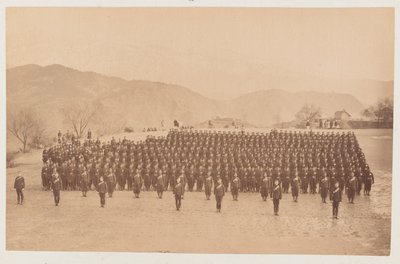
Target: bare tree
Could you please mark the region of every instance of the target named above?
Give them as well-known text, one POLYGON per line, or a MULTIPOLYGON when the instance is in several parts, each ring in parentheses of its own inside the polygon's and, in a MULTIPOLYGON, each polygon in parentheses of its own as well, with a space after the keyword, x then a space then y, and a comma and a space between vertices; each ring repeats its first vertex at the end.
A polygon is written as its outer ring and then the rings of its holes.
POLYGON ((393 99, 389 98, 382 98, 384 99, 379 99, 376 104, 367 108, 362 111, 362 115, 367 118, 370 119, 375 119, 380 127, 382 123, 383 124, 388 125, 386 124, 393 122, 393 99))
POLYGON ((297 120, 304 122, 309 122, 316 118, 320 117, 321 115, 321 110, 320 108, 313 105, 311 105, 305 104, 296 114, 295 116, 297 120))
POLYGON ((62 111, 65 121, 71 126, 77 137, 77 138, 81 138, 84 134, 88 125, 92 122, 96 115, 96 107, 92 104, 85 102, 77 102, 67 106, 62 109, 62 111))
POLYGON ((44 143, 44 139, 46 128, 45 128, 41 126, 36 126, 33 132, 32 140, 32 145, 36 148, 40 148, 40 146, 44 143))
POLYGON ((370 107, 363 110, 362 109, 361 115, 371 120, 375 118, 375 114, 374 113, 375 111, 373 107, 371 105, 370 107))
POLYGON ((36 132, 43 129, 40 120, 36 114, 33 109, 27 108, 19 110, 7 110, 7 130, 13 135, 22 143, 23 147, 23 152, 26 152, 26 148, 29 141, 34 136, 36 132))

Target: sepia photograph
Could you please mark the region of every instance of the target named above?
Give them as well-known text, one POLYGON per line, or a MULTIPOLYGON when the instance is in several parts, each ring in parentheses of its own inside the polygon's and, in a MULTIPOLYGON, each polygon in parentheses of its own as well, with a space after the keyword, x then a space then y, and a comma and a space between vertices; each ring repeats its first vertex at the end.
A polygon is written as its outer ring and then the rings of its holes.
POLYGON ((5 250, 11 252, 99 252, 225 254, 388 256, 392 255, 392 189, 395 58, 395 7, 317 8, 225 7, 5 7, 5 108, 6 113, 5 226, 5 250))

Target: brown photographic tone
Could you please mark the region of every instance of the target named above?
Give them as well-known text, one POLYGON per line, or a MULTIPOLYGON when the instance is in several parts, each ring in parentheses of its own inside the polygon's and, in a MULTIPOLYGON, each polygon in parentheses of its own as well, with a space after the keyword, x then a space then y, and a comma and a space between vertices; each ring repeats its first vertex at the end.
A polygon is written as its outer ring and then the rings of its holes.
POLYGON ((385 256, 390 254, 391 228, 394 49, 394 10, 390 8, 345 8, 341 9, 271 8, 6 8, 7 113, 6 250, 210 253, 370 255, 385 256))

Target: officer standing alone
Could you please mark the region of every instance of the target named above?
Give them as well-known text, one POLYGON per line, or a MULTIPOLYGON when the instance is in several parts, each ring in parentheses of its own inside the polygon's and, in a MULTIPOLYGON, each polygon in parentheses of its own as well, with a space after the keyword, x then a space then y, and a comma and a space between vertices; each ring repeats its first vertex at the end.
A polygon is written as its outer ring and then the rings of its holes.
POLYGON ((278 216, 279 208, 279 203, 282 197, 282 190, 279 184, 279 181, 277 180, 274 181, 274 186, 273 190, 271 194, 272 199, 273 198, 274 209, 274 213, 277 217, 278 216))
POLYGON ((214 193, 216 200, 216 204, 217 212, 219 212, 220 214, 221 210, 222 200, 225 193, 225 189, 222 183, 222 181, 220 178, 217 183, 219 184, 214 188, 214 193))
POLYGON ((17 198, 18 204, 22 205, 24 200, 24 196, 23 192, 25 187, 25 182, 24 178, 21 173, 19 170, 18 175, 15 179, 14 185, 14 189, 16 189, 17 194, 17 198))

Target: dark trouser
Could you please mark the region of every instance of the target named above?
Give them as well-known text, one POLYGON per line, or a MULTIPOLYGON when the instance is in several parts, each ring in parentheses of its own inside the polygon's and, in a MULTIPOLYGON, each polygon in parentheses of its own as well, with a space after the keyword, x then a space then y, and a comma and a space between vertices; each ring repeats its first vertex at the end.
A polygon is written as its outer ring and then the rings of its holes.
POLYGON ((221 209, 222 199, 224 197, 220 196, 216 196, 216 208, 220 210, 221 209))
POLYGON ((55 204, 58 204, 60 200, 60 190, 53 190, 53 192, 55 204))
POLYGON ((238 198, 238 188, 233 188, 231 191, 234 201, 235 200, 238 198))
POLYGON ((157 186, 157 193, 159 198, 162 198, 164 187, 162 186, 157 186))
POLYGON ((353 202, 355 194, 355 190, 350 188, 347 190, 347 192, 348 198, 350 202, 353 202))
POLYGON ((176 209, 179 210, 181 206, 181 195, 175 195, 176 209))
POLYGON ((20 203, 22 204, 24 199, 24 195, 22 189, 16 189, 17 195, 17 199, 19 204, 20 203))
POLYGON ((108 182, 107 185, 107 190, 109 197, 112 197, 114 190, 114 182, 108 182))
POLYGON ((105 204, 105 193, 99 193, 101 206, 103 207, 105 204))
POLYGON ((321 191, 321 197, 323 202, 325 202, 328 194, 328 190, 324 188, 322 188, 321 191))
POLYGON ((211 196, 211 188, 210 187, 206 187, 205 189, 205 193, 207 198, 211 196))
POLYGON ((280 200, 275 198, 273 199, 274 209, 274 213, 278 213, 279 209, 279 202, 280 200))
POLYGON ((339 216, 338 215, 339 202, 337 202, 333 201, 333 216, 335 217, 339 216))
POLYGON ((263 187, 262 189, 261 187, 261 196, 265 202, 266 198, 267 200, 268 194, 267 189, 263 187))

